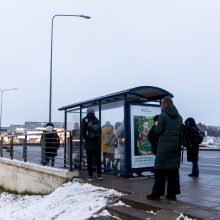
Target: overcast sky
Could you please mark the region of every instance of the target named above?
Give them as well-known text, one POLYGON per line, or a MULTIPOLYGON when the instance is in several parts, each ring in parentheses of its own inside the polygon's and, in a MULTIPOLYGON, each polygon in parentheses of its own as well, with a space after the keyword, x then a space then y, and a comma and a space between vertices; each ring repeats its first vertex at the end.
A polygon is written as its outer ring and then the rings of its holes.
POLYGON ((220 77, 220 0, 190 0, 178 1, 160 0, 156 1, 144 0, 111 0, 107 1, 99 0, 13 0, 1 1, 0 14, 1 33, 0 38, 0 58, 1 62, 0 69, 1 76, 0 83, 0 89, 20 88, 16 91, 9 91, 3 95, 3 105, 2 126, 7 126, 11 124, 22 124, 26 121, 47 121, 49 112, 50 37, 51 29, 51 20, 54 14, 82 14, 92 16, 90 20, 74 17, 57 17, 54 22, 53 71, 53 88, 52 121, 63 121, 63 112, 59 112, 58 108, 62 106, 142 85, 158 86, 174 94, 174 102, 184 119, 189 116, 195 117, 196 121, 209 125, 220 125, 220 107, 219 102, 220 91, 219 87, 220 77))

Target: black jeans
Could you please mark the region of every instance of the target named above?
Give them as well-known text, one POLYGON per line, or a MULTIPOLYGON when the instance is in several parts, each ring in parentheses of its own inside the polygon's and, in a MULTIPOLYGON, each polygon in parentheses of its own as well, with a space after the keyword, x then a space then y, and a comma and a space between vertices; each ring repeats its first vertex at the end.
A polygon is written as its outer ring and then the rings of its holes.
POLYGON ((51 160, 51 166, 54 167, 55 160, 55 156, 51 156, 53 157, 46 157, 46 164, 49 164, 51 160))
POLYGON ((98 175, 102 174, 101 169, 101 153, 98 151, 92 151, 86 150, 87 155, 87 159, 88 169, 89 176, 93 176, 93 161, 96 164, 97 170, 96 170, 98 175))
POLYGON ((157 196, 162 196, 165 194, 165 190, 166 180, 167 178, 167 195, 173 195, 180 194, 180 190, 179 175, 179 170, 178 168, 176 169, 156 169, 155 172, 155 181, 152 192, 152 195, 157 196))

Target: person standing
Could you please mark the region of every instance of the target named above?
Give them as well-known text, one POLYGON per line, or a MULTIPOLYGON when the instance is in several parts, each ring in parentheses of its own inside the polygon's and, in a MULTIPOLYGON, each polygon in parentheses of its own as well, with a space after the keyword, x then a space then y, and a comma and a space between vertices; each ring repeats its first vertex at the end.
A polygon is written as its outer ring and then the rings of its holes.
POLYGON ((87 115, 82 120, 82 130, 81 128, 82 135, 85 141, 85 146, 87 157, 88 172, 89 176, 88 180, 90 181, 93 180, 93 162, 95 162, 98 179, 101 180, 103 179, 102 175, 101 166, 101 148, 100 144, 101 128, 99 120, 96 118, 94 110, 95 109, 89 108, 87 110, 87 115))
POLYGON ((199 142, 196 141, 198 135, 199 130, 197 126, 196 125, 194 118, 189 117, 189 119, 188 117, 184 123, 189 130, 189 135, 190 141, 188 142, 189 144, 189 146, 187 146, 187 160, 191 162, 192 162, 192 173, 187 176, 194 177, 198 177, 199 175, 198 159, 199 149, 199 142))
POLYGON ((166 177, 167 179, 167 193, 166 198, 172 200, 176 200, 176 195, 181 193, 180 192, 179 174, 181 151, 180 137, 182 125, 182 118, 178 112, 178 111, 174 105, 172 99, 169 97, 164 97, 161 103, 161 107, 162 111, 158 118, 158 123, 154 131, 159 135, 159 139, 157 152, 154 165, 155 173, 155 182, 151 194, 147 195, 147 199, 154 200, 159 200, 165 193, 166 177))
POLYGON ((158 143, 159 139, 159 135, 157 134, 156 134, 155 130, 158 120, 158 115, 155 115, 153 119, 154 123, 148 134, 148 139, 151 144, 151 151, 152 151, 155 156, 157 152, 158 143))
POLYGON ((114 137, 114 128, 109 121, 105 121, 107 122, 102 126, 101 141, 101 149, 103 156, 104 171, 108 173, 110 173, 113 167, 114 163, 114 146, 112 146, 112 141, 114 137))
POLYGON ((60 144, 60 140, 58 135, 56 131, 54 131, 54 127, 53 123, 47 123, 46 126, 45 130, 42 135, 41 140, 42 144, 43 142, 42 149, 43 153, 42 164, 45 165, 49 164, 51 161, 51 167, 54 167, 55 160, 55 156, 57 156, 57 151, 59 148, 60 144))

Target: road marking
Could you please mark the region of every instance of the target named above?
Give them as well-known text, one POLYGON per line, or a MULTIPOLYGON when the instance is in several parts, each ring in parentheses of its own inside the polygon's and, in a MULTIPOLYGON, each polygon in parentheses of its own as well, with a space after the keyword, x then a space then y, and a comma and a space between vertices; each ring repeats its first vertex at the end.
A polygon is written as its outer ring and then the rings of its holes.
MULTIPOLYGON (((199 167, 200 165, 203 166, 209 166, 220 167, 220 165, 211 164, 207 164, 199 163, 199 167)), ((182 164, 188 165, 192 165, 192 163, 187 162, 186 164, 185 162, 182 164)))
POLYGON ((220 159, 219 157, 207 157, 199 156, 199 158, 208 159, 220 159))

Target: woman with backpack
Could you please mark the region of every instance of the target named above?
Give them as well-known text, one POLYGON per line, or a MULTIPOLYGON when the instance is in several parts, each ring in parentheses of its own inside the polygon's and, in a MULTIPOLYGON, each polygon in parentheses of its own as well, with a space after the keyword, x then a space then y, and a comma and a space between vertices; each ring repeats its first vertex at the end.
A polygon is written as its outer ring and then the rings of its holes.
POLYGON ((187 147, 187 161, 193 162, 192 163, 192 173, 187 176, 194 177, 198 177, 199 175, 198 159, 199 149, 199 145, 202 141, 202 139, 204 138, 200 137, 200 131, 196 125, 194 118, 190 118, 187 118, 185 122, 185 126, 189 129, 189 139, 191 139, 187 142, 189 143, 187 147))

